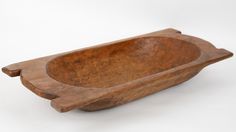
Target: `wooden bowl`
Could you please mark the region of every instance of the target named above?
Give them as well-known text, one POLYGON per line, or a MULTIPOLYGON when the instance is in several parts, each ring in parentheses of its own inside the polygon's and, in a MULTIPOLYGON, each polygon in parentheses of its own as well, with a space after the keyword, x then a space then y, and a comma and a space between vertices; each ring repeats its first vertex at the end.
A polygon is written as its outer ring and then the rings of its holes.
POLYGON ((2 68, 2 71, 10 76, 20 76, 23 84, 37 95, 52 100, 51 104, 57 111, 64 112, 77 108, 87 111, 94 111, 112 107, 123 104, 159 91, 186 81, 195 75, 206 66, 210 64, 228 58, 234 54, 224 49, 218 49, 208 42, 198 38, 181 34, 178 30, 171 29, 164 30, 143 35, 88 48, 69 52, 45 57, 18 63, 2 68))

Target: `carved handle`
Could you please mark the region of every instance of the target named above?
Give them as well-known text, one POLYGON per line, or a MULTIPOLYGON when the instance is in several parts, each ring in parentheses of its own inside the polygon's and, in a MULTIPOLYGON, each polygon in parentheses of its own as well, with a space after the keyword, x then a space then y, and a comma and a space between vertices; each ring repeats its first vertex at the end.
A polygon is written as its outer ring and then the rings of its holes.
POLYGON ((228 58, 234 55, 233 54, 233 53, 227 50, 223 49, 215 49, 213 50, 212 50, 206 53, 209 57, 205 63, 208 65, 213 63, 217 62, 226 58, 228 58))

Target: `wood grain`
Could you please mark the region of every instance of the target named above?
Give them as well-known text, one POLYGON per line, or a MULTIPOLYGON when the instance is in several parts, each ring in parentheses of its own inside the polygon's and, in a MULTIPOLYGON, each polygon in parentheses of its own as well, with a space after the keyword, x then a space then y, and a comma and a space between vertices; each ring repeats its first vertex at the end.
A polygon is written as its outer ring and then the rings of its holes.
POLYGON ((181 32, 174 29, 167 29, 109 43, 88 48, 73 51, 26 61, 10 65, 2 68, 2 71, 12 77, 20 76, 23 85, 39 96, 52 100, 51 104, 57 111, 64 112, 78 108, 87 111, 94 111, 112 107, 126 103, 143 97, 183 82, 191 78, 206 66, 232 56, 232 53, 224 49, 216 49, 211 43, 195 37, 181 34, 181 32))

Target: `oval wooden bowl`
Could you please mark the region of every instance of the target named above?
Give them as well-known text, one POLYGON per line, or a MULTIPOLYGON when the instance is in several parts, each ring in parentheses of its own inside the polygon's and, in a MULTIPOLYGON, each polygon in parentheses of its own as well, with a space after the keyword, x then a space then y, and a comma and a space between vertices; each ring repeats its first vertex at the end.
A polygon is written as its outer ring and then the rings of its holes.
POLYGON ((208 42, 198 38, 181 34, 178 30, 171 29, 164 30, 143 35, 88 48, 69 52, 45 57, 18 63, 2 68, 2 71, 12 77, 16 76, 20 76, 23 84, 37 95, 52 100, 51 104, 57 111, 64 112, 77 108, 87 111, 94 111, 112 107, 126 103, 181 83, 189 79, 195 75, 206 66, 234 55, 230 52, 223 49, 218 49, 208 42))

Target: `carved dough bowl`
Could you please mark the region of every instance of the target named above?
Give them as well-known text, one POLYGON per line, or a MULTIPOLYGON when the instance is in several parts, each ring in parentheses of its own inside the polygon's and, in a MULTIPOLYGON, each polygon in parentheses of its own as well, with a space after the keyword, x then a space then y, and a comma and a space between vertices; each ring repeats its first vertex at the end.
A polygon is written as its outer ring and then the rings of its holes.
POLYGON ((232 56, 232 53, 223 49, 218 49, 208 42, 198 38, 181 34, 178 30, 170 29, 164 30, 143 35, 84 49, 45 57, 18 63, 2 68, 2 71, 12 77, 20 75, 22 83, 34 93, 42 97, 52 100, 51 104, 57 111, 64 112, 77 108, 87 111, 94 111, 117 106, 162 90, 185 81, 197 74, 201 69, 210 64, 232 56))

